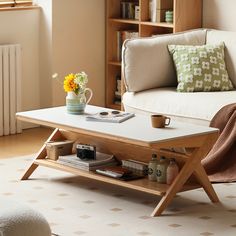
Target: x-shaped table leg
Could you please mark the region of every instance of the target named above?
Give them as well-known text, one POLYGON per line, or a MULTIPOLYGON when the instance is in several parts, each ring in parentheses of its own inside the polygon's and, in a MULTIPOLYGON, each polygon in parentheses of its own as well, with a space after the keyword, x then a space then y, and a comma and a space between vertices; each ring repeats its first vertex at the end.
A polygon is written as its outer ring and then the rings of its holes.
MULTIPOLYGON (((35 164, 34 161, 33 162, 30 166, 26 171, 22 178, 20 179, 23 180, 27 180, 36 169, 38 166, 38 164, 35 164)), ((46 144, 44 144, 38 153, 35 159, 35 160, 40 159, 45 159, 47 155, 46 152, 46 144)), ((61 137, 61 133, 60 133, 59 129, 55 129, 46 142, 52 141, 56 140, 61 137)))
POLYGON ((170 203, 174 197, 181 189, 186 182, 193 173, 197 178, 199 182, 202 186, 213 203, 214 202, 219 202, 219 200, 212 186, 204 169, 201 164, 201 160, 202 154, 205 154, 204 147, 207 143, 202 147, 198 148, 196 148, 192 155, 186 162, 182 168, 180 172, 174 181, 170 186, 151 215, 152 216, 160 216, 162 213, 170 203))

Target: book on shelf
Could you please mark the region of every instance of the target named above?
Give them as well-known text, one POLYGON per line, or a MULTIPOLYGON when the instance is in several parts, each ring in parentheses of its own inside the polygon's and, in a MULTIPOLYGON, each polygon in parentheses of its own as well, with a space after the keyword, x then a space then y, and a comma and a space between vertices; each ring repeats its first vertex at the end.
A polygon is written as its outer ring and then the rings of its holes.
POLYGON ((164 10, 173 9, 173 0, 149 0, 149 9, 155 9, 159 10, 157 9, 164 10))
POLYGON ((121 99, 115 98, 114 100, 114 104, 119 105, 121 105, 121 99))
POLYGON ((121 92, 119 91, 115 91, 115 97, 119 99, 121 99, 121 92))
POLYGON ((119 74, 118 73, 115 77, 115 78, 117 81, 121 80, 121 75, 119 74))
POLYGON ((92 166, 90 167, 78 165, 79 164, 69 162, 63 161, 59 159, 58 160, 57 162, 63 165, 70 166, 68 167, 73 167, 81 170, 88 171, 96 171, 98 169, 103 168, 107 166, 113 166, 117 165, 117 162, 114 162, 105 164, 98 166, 92 166))
POLYGON ((114 104, 121 105, 121 95, 117 95, 120 93, 116 91, 115 93, 114 104))
POLYGON ((115 159, 114 155, 105 154, 105 153, 96 152, 96 159, 94 160, 82 160, 77 157, 76 154, 69 155, 63 156, 59 156, 57 162, 61 164, 77 168, 83 170, 89 171, 94 170, 108 166, 115 166, 118 164, 116 159, 115 159))
POLYGON ((116 31, 117 45, 117 61, 121 61, 122 50, 122 46, 125 40, 130 39, 137 38, 139 37, 139 33, 137 31, 131 30, 125 30, 121 31, 116 31))
POLYGON ((152 23, 153 22, 165 22, 165 15, 166 11, 174 9, 173 8, 173 0, 149 0, 149 17, 152 23))
POLYGON ((121 77, 120 75, 116 75, 116 90, 114 96, 114 102, 118 102, 121 103, 121 77))
POLYGON ((137 173, 141 174, 146 175, 148 170, 148 164, 144 162, 138 161, 131 159, 127 159, 129 160, 122 160, 122 166, 131 170, 135 172, 136 173, 137 173))
POLYGON ((97 173, 103 175, 120 180, 125 181, 134 180, 142 178, 144 178, 144 175, 140 175, 128 169, 123 167, 124 166, 113 166, 109 167, 106 167, 97 169, 96 172, 97 173))
POLYGON ((113 114, 110 112, 104 112, 109 114, 105 115, 102 115, 103 112, 98 113, 86 116, 86 120, 89 121, 105 122, 112 123, 120 123, 125 121, 135 116, 134 113, 123 112, 121 111, 117 114, 113 114))
POLYGON ((117 58, 117 61, 121 61, 122 46, 121 37, 121 31, 116 31, 116 39, 117 37, 116 42, 117 42, 116 49, 117 53, 116 51, 117 56, 116 54, 117 58))
POLYGON ((121 88, 121 76, 120 75, 116 75, 115 80, 116 78, 116 90, 120 90, 121 88))
POLYGON ((121 18, 126 19, 135 19, 138 17, 135 17, 135 7, 137 10, 138 2, 128 1, 129 2, 125 1, 121 1, 121 18))

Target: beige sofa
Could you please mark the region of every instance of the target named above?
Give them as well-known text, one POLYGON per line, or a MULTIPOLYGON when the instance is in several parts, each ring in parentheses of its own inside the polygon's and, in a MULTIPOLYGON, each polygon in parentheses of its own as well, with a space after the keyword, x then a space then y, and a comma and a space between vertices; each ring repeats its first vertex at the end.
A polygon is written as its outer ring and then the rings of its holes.
POLYGON ((123 96, 122 100, 125 110, 136 113, 151 114, 156 113, 165 114, 175 119, 202 125, 209 125, 209 123, 217 111, 225 105, 236 102, 236 90, 221 92, 206 92, 184 93, 176 92, 177 79, 173 62, 167 48, 168 44, 196 45, 213 44, 224 41, 225 45, 225 59, 228 72, 231 80, 236 89, 236 32, 231 32, 203 29, 198 29, 175 34, 157 36, 150 38, 143 38, 127 40, 123 45, 122 62, 122 70, 126 91, 123 96))

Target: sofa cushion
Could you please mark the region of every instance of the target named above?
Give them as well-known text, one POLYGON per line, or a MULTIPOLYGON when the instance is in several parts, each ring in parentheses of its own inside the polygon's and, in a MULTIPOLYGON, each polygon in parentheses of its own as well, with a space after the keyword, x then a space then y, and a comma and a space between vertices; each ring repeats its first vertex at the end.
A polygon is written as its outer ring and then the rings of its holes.
POLYGON ((128 91, 133 92, 141 91, 149 89, 170 86, 176 86, 177 82, 175 70, 171 57, 168 51, 167 45, 170 44, 195 45, 201 45, 205 44, 206 30, 202 29, 198 29, 181 33, 166 35, 161 35, 150 38, 145 38, 126 40, 123 46, 122 61, 122 71, 124 78, 125 84, 128 91))
POLYGON ((219 43, 221 44, 209 45, 194 46, 186 45, 168 45, 169 50, 173 57, 177 73, 178 82, 177 91, 180 92, 192 92, 215 91, 226 91, 234 89, 231 81, 230 81, 226 67, 224 57, 224 43, 219 43))
POLYGON ((186 118, 194 120, 193 124, 194 123, 203 124, 209 123, 218 110, 224 106, 228 104, 236 102, 236 91, 212 92, 185 93, 177 93, 175 87, 171 88, 165 88, 153 89, 136 93, 130 92, 126 92, 123 97, 123 103, 126 111, 131 111, 137 113, 144 113, 149 114, 154 113, 158 113, 167 115, 171 117, 176 117, 181 118, 186 118), (200 120, 200 122, 196 122, 196 120, 200 120))
POLYGON ((221 42, 224 42, 225 46, 225 58, 228 74, 229 72, 229 76, 235 88, 236 88, 236 32, 223 31, 217 30, 207 30, 207 34, 206 41, 207 44, 213 44, 221 42))

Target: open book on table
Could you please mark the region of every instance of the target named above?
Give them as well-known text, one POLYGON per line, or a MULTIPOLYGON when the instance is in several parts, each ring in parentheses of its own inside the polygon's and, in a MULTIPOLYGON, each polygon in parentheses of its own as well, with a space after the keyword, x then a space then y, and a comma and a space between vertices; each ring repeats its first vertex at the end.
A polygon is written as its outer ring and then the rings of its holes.
POLYGON ((118 111, 105 112, 101 111, 101 112, 94 114, 93 114, 86 116, 86 120, 89 121, 107 122, 114 123, 120 123, 131 118, 135 116, 134 113, 130 113, 126 112, 118 111))

